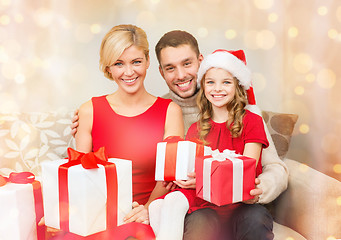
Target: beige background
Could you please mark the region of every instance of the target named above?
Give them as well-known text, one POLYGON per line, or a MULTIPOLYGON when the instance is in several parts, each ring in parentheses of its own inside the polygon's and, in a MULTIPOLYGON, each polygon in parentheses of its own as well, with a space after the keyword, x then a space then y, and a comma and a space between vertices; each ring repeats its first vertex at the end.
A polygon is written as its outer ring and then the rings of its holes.
POLYGON ((253 73, 253 82, 258 103, 261 109, 278 112, 295 113, 299 115, 288 156, 301 162, 305 162, 341 181, 341 108, 339 104, 341 100, 340 69, 341 55, 341 1, 321 0, 300 1, 286 0, 279 1, 269 0, 103 0, 96 1, 70 0, 0 0, 0 112, 8 112, 21 111, 25 112, 73 110, 92 96, 106 94, 115 90, 115 85, 102 75, 98 67, 98 55, 101 39, 112 26, 123 23, 137 24, 147 32, 150 44, 151 65, 145 83, 148 90, 155 95, 162 95, 167 92, 167 87, 159 74, 154 49, 155 44, 165 32, 176 29, 186 30, 193 34, 198 40, 202 52, 205 56, 216 48, 237 49, 245 49, 249 68, 253 73))

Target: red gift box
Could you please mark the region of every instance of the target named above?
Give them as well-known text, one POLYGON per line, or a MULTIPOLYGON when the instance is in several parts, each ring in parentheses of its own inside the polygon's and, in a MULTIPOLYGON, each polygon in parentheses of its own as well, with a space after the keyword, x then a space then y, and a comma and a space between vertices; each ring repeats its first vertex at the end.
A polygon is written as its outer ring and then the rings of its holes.
POLYGON ((211 156, 206 156, 196 161, 196 192, 197 196, 203 199, 219 206, 247 200, 254 197, 250 195, 250 191, 255 188, 255 176, 256 160, 248 157, 237 154, 229 150, 225 150, 222 154, 217 150, 213 152, 211 156))

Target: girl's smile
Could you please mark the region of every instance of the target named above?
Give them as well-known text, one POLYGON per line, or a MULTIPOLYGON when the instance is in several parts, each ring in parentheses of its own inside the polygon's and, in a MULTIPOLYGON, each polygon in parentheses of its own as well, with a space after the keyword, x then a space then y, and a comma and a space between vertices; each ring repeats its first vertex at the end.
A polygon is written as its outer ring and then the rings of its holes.
POLYGON ((217 108, 226 107, 233 99, 235 95, 235 91, 236 87, 235 85, 235 81, 231 73, 223 69, 217 68, 212 68, 207 71, 205 75, 204 86, 204 92, 206 97, 211 103, 213 108, 217 108))

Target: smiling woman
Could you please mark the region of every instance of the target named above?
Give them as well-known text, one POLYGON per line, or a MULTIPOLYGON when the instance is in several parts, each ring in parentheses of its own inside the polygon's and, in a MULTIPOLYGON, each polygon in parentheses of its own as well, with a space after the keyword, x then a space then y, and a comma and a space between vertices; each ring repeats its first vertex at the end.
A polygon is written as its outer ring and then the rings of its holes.
POLYGON ((184 136, 184 130, 181 110, 178 105, 168 100, 150 94, 145 90, 144 82, 149 64, 149 53, 147 37, 143 30, 133 25, 119 25, 112 28, 103 39, 100 52, 100 68, 108 79, 113 80, 119 88, 113 93, 93 98, 82 105, 79 110, 79 126, 75 137, 77 150, 83 152, 95 151, 104 146, 110 158, 117 158, 131 160, 132 164, 133 202, 133 210, 125 216, 124 222, 138 222, 149 223, 148 208, 150 202, 168 191, 161 182, 156 183, 154 179, 156 145, 164 138, 170 136, 184 136))
POLYGON ((124 90, 131 93, 140 89, 142 90, 141 86, 143 86, 143 84, 149 64, 149 60, 138 47, 134 46, 130 46, 130 47, 126 49, 118 59, 110 66, 106 68, 108 72, 112 78, 117 84, 119 86, 118 91, 124 90))

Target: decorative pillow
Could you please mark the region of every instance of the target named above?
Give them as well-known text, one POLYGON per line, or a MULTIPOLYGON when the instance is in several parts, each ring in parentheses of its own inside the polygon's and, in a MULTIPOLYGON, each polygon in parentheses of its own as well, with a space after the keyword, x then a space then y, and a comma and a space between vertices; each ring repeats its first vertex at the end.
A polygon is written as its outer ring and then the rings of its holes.
POLYGON ((26 113, 0 114, 0 174, 8 175, 10 172, 29 171, 33 173, 37 176, 41 174, 40 164, 39 163, 45 160, 52 160, 66 157, 66 151, 69 146, 74 148, 74 139, 70 133, 70 126, 73 113, 59 113, 55 112, 53 113, 26 113))
POLYGON ((262 115, 265 122, 267 126, 273 141, 278 154, 281 159, 284 159, 288 151, 292 134, 299 115, 293 114, 289 114, 272 112, 268 111, 262 111, 262 115))

